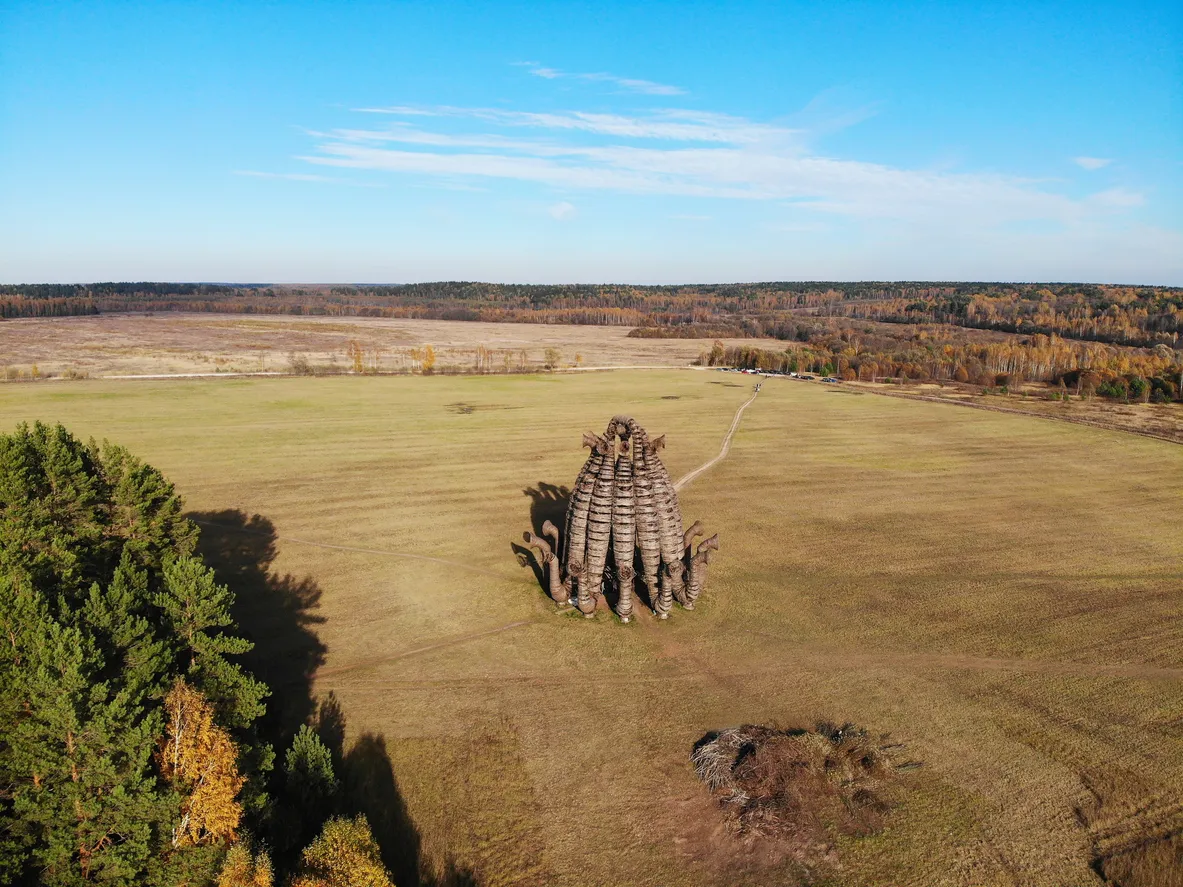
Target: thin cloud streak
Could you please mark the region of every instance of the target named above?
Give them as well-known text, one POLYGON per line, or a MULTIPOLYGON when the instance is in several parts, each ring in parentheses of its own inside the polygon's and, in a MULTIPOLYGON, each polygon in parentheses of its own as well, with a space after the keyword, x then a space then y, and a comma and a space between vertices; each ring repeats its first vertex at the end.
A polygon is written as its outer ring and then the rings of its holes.
POLYGON ((1108 158, 1100 158, 1084 156, 1080 156, 1073 159, 1076 164, 1086 170, 1093 171, 1100 169, 1112 163, 1112 159, 1108 158))
POLYGON ((792 143, 801 141, 805 131, 758 123, 725 114, 669 109, 660 110, 644 116, 569 111, 565 112, 524 112, 485 108, 461 108, 446 106, 431 108, 411 108, 393 106, 385 108, 355 108, 356 112, 386 115, 470 119, 482 121, 497 126, 583 132, 632 138, 711 142, 734 144, 758 144, 768 142, 792 143))
MULTIPOLYGON (((1014 176, 902 169, 879 164, 812 155, 805 150, 806 133, 723 114, 667 109, 644 115, 601 114, 575 111, 538 113, 481 108, 411 109, 413 116, 475 121, 504 129, 541 130, 542 137, 508 137, 499 133, 457 133, 421 128, 401 119, 385 130, 341 129, 322 137, 314 153, 297 158, 312 164, 342 168, 366 169, 433 177, 515 180, 554 187, 721 199, 786 201, 817 212, 864 218, 924 220, 954 219, 979 225, 1038 220, 1072 224, 1088 218, 1125 211, 1144 202, 1140 193, 1115 188, 1079 200, 1044 190, 1039 182, 1014 176), (599 137, 594 144, 557 140, 582 135, 599 137), (674 144, 655 148, 656 141, 674 144)), ((406 108, 368 109, 401 116, 406 108)))
POLYGON ((533 62, 522 62, 514 64, 527 68, 530 74, 547 80, 568 79, 581 80, 587 82, 602 82, 611 83, 627 91, 643 95, 666 96, 675 96, 687 94, 685 89, 675 86, 642 79, 621 77, 604 72, 588 73, 569 73, 533 62))

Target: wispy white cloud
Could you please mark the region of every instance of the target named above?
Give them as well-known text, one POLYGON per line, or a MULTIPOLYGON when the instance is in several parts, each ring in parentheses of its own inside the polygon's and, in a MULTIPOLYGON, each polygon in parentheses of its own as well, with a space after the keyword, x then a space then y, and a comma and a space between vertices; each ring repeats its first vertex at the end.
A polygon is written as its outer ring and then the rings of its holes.
POLYGON ((376 170, 450 180, 509 180, 562 188, 725 199, 786 201, 812 212, 881 219, 961 219, 989 225, 1042 219, 1065 224, 1093 215, 1126 211, 1142 202, 1140 193, 1118 189, 1075 200, 1049 189, 1045 182, 1009 175, 904 168, 818 155, 807 148, 810 133, 730 115, 686 110, 663 110, 631 115, 575 111, 533 112, 451 107, 407 108, 366 109, 400 117, 385 129, 340 129, 319 136, 315 151, 298 159, 321 166, 376 170), (429 126, 413 122, 432 119, 439 121, 429 126))
MULTIPOLYGON (((462 108, 447 106, 428 108, 409 108, 393 106, 386 108, 355 108, 357 112, 398 116, 468 118, 503 127, 577 131, 630 138, 750 144, 777 142, 784 144, 801 141, 805 133, 801 130, 756 122, 726 114, 676 109, 657 110, 643 116, 574 111, 556 112, 525 112, 486 108, 462 108)), ((397 141, 397 132, 392 131, 370 133, 374 139, 388 138, 397 141)))
POLYGON ((577 213, 576 207, 569 202, 565 201, 553 205, 548 208, 549 213, 555 220, 564 221, 574 218, 577 213))
POLYGON ((1085 156, 1079 156, 1072 159, 1076 164, 1086 170, 1093 171, 1100 169, 1112 163, 1112 158, 1101 158, 1085 156))
POLYGON ((390 107, 373 108, 375 107, 356 108, 350 109, 355 112, 384 114, 389 114, 403 116, 439 116, 436 111, 429 109, 424 109, 407 106, 388 106, 390 107))
POLYGON ((567 79, 595 82, 610 83, 626 91, 645 95, 662 96, 674 96, 683 95, 687 92, 679 87, 643 79, 622 77, 604 72, 582 73, 570 73, 535 62, 519 62, 515 65, 526 67, 531 75, 550 80, 567 79))
MULTIPOLYGON (((418 182, 478 182, 513 181, 555 188, 747 201, 778 201, 812 215, 952 224, 965 229, 1032 223, 1070 225, 1133 211, 1146 200, 1138 191, 1111 189, 1076 198, 1061 192, 1063 184, 1013 175, 959 171, 948 168, 908 168, 820 154, 810 145, 820 133, 851 125, 874 113, 870 104, 846 113, 842 102, 827 93, 787 119, 801 124, 794 126, 699 110, 667 108, 643 112, 533 111, 448 106, 418 107, 402 105, 353 109, 359 112, 388 118, 386 125, 310 133, 316 147, 297 159, 322 167, 381 171, 415 177, 418 182)), ((531 62, 521 64, 543 77, 602 77, 568 74, 531 62)), ((1082 166, 1094 168, 1110 161, 1095 158, 1075 158, 1082 166)))

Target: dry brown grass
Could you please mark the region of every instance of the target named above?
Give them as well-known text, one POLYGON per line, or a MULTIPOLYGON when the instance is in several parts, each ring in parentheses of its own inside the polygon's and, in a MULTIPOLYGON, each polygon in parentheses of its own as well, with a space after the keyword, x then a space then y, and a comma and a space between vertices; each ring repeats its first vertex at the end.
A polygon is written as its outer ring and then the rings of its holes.
POLYGON ((1054 390, 1037 383, 1024 384, 1008 395, 984 394, 980 387, 950 383, 910 383, 906 385, 883 383, 850 382, 844 383, 844 389, 904 398, 959 405, 984 410, 1051 419, 1100 428, 1131 432, 1177 443, 1183 443, 1183 403, 1134 403, 1124 404, 1098 397, 1083 400, 1078 397, 1060 401, 1047 398, 1054 390))
POLYGON ((410 350, 432 344, 438 352, 437 370, 469 370, 474 366, 477 347, 493 350, 491 361, 495 369, 541 368, 548 347, 559 350, 563 367, 575 366, 577 354, 583 366, 686 365, 710 344, 701 341, 628 339, 628 327, 608 327, 364 318, 296 318, 292 317, 164 313, 0 321, 0 366, 25 374, 36 364, 42 374, 86 373, 93 378, 111 375, 289 371, 289 355, 301 355, 315 369, 346 371, 352 365, 347 353, 351 342, 359 343, 380 372, 407 372, 412 366, 410 350))
POLYGON ((262 513, 279 529, 274 574, 318 604, 316 630, 327 650, 315 691, 335 691, 346 711, 350 737, 381 734, 427 866, 471 868, 483 884, 782 884, 791 872, 774 860, 736 856, 703 824, 710 808, 685 752, 706 730, 747 723, 858 722, 892 734, 923 764, 878 834, 838 839, 839 883, 846 885, 1098 885, 1092 865, 1104 835, 1079 812, 1095 800, 1097 773, 1125 773, 1123 794, 1092 822, 1128 823, 1130 835, 1159 835, 1183 799, 1183 447, 1089 427, 899 399, 834 393, 829 386, 770 380, 746 412, 727 458, 680 492, 684 514, 721 533, 721 552, 695 613, 626 624, 557 615, 530 571, 517 566, 511 546, 530 525, 531 488, 572 484, 581 464, 580 433, 625 410, 671 442, 662 455, 675 478, 712 457, 752 382, 719 372, 650 371, 513 377, 345 377, 0 386, 3 424, 40 417, 125 444, 174 478, 193 510, 262 513))

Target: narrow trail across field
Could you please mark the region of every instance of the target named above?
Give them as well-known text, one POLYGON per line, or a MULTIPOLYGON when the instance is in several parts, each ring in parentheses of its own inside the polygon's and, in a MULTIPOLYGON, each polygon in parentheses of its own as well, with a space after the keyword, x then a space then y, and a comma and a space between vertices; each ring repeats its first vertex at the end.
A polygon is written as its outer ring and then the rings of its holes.
MULTIPOLYGON (((712 680, 729 694, 746 695, 746 682, 755 679, 770 679, 800 670, 802 666, 830 670, 837 668, 884 668, 892 670, 926 670, 992 672, 1098 679, 1113 678, 1155 681, 1183 681, 1183 668, 1164 667, 1141 663, 1096 663, 951 654, 837 650, 824 647, 800 646, 784 652, 784 660, 774 665, 716 667, 664 634, 661 639, 663 656, 677 660, 684 666, 657 674, 646 673, 599 675, 596 683, 622 685, 656 682, 712 680)), ((559 685, 584 683, 587 678, 582 672, 556 673, 551 672, 427 678, 380 678, 372 683, 395 687, 481 686, 491 683, 510 684, 559 685)), ((377 658, 317 671, 316 678, 325 678, 466 643, 534 623, 539 620, 519 620, 502 626, 443 638, 435 642, 377 658)), ((648 637, 660 629, 657 619, 642 613, 638 621, 648 637)))
POLYGON ((316 672, 314 677, 318 679, 329 677, 364 668, 461 644, 530 624, 534 620, 519 620, 502 626, 442 639, 436 642, 404 651, 340 666, 321 669, 316 672))
POLYGON ((738 428, 743 412, 757 397, 758 391, 753 393, 751 397, 738 408, 731 425, 724 439, 720 452, 701 466, 688 473, 678 480, 674 485, 675 490, 679 490, 726 457, 729 451, 733 436, 738 428))

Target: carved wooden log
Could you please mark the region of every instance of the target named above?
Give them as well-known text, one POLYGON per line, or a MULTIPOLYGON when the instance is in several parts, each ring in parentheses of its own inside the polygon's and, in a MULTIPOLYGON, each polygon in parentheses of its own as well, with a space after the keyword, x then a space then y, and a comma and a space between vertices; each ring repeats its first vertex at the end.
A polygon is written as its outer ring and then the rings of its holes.
POLYGON ((595 447, 596 435, 586 431, 583 437, 582 446, 590 446, 591 450, 589 457, 582 466, 575 482, 571 489, 566 508, 562 536, 562 547, 556 550, 561 553, 561 558, 565 566, 569 558, 568 545, 570 539, 572 521, 575 510, 573 506, 576 492, 584 480, 590 469, 592 458, 595 454, 595 447))
POLYGON ((700 543, 697 551, 691 559, 689 573, 689 580, 685 594, 686 601, 684 605, 686 609, 690 610, 694 609, 694 603, 701 594, 705 587, 707 567, 712 559, 713 552, 718 550, 718 533, 700 543))
MULTIPOLYGON (((568 592, 561 580, 560 562, 551 545, 545 538, 539 537, 527 531, 523 536, 525 542, 530 546, 538 550, 540 561, 547 573, 549 582, 548 593, 557 605, 567 605, 568 592)), ((557 539, 557 530, 551 522, 546 521, 542 530, 549 535, 548 529, 553 532, 553 536, 557 539)))
MULTIPOLYGON (((570 593, 570 582, 563 579, 561 559, 556 553, 551 562, 549 578, 550 596, 558 606, 563 607, 569 605, 570 593)), ((543 523, 542 529, 543 535, 552 539, 552 552, 560 552, 560 540, 558 528, 548 520, 543 523)))
POLYGON ((634 487, 636 526, 636 545, 640 549, 643 571, 643 576, 651 605, 655 603, 660 593, 659 584, 659 574, 661 562, 660 531, 650 471, 646 467, 644 449, 648 444, 647 435, 634 420, 630 425, 634 467, 634 487))
POLYGON ((682 532, 680 515, 675 494, 667 472, 657 455, 657 451, 664 445, 664 436, 651 441, 645 439, 641 448, 642 462, 653 498, 653 510, 657 525, 657 540, 661 565, 660 574, 660 590, 655 596, 651 595, 655 613, 661 618, 667 618, 676 595, 680 598, 683 581, 682 551, 681 546, 682 532))
POLYGON ((582 445, 591 447, 591 453, 580 475, 568 509, 568 529, 565 539, 566 548, 564 560, 572 593, 579 599, 584 596, 587 534, 591 500, 596 479, 603 460, 604 440, 596 435, 585 432, 582 445))
POLYGON ((579 609, 588 617, 593 615, 596 596, 601 595, 611 535, 616 456, 619 445, 614 435, 610 440, 602 440, 602 459, 594 483, 588 515, 587 532, 587 550, 583 578, 580 584, 579 609))
POLYGON ((682 601, 685 569, 682 542, 683 533, 681 516, 676 493, 667 471, 657 456, 655 447, 652 459, 653 484, 659 519, 663 583, 662 597, 668 596, 682 601))
POLYGON ((562 554, 564 562, 570 560, 571 551, 569 553, 573 519, 577 512, 585 513, 590 499, 591 490, 601 457, 598 450, 600 437, 590 432, 585 432, 582 439, 582 446, 590 448, 589 456, 582 467, 572 490, 565 517, 562 554))
POLYGON ((643 516, 639 515, 639 529, 642 525, 645 530, 642 553, 651 606, 656 614, 667 614, 672 607, 672 599, 662 567, 662 531, 664 502, 657 488, 659 473, 656 468, 655 450, 644 429, 639 429, 640 446, 639 451, 640 469, 637 476, 643 475, 647 501, 643 512, 643 516))
POLYGON ((617 614, 623 623, 630 620, 633 607, 633 583, 635 574, 633 564, 636 542, 636 525, 632 453, 625 428, 626 438, 621 447, 621 453, 616 461, 614 498, 612 513, 612 546, 618 592, 617 614))
POLYGON ((701 521, 697 520, 683 533, 683 556, 685 561, 689 562, 693 540, 697 537, 703 535, 704 529, 701 521))
POLYGON ((559 545, 559 532, 556 526, 549 520, 545 520, 542 526, 542 531, 544 536, 552 540, 552 551, 557 552, 560 550, 559 545))

